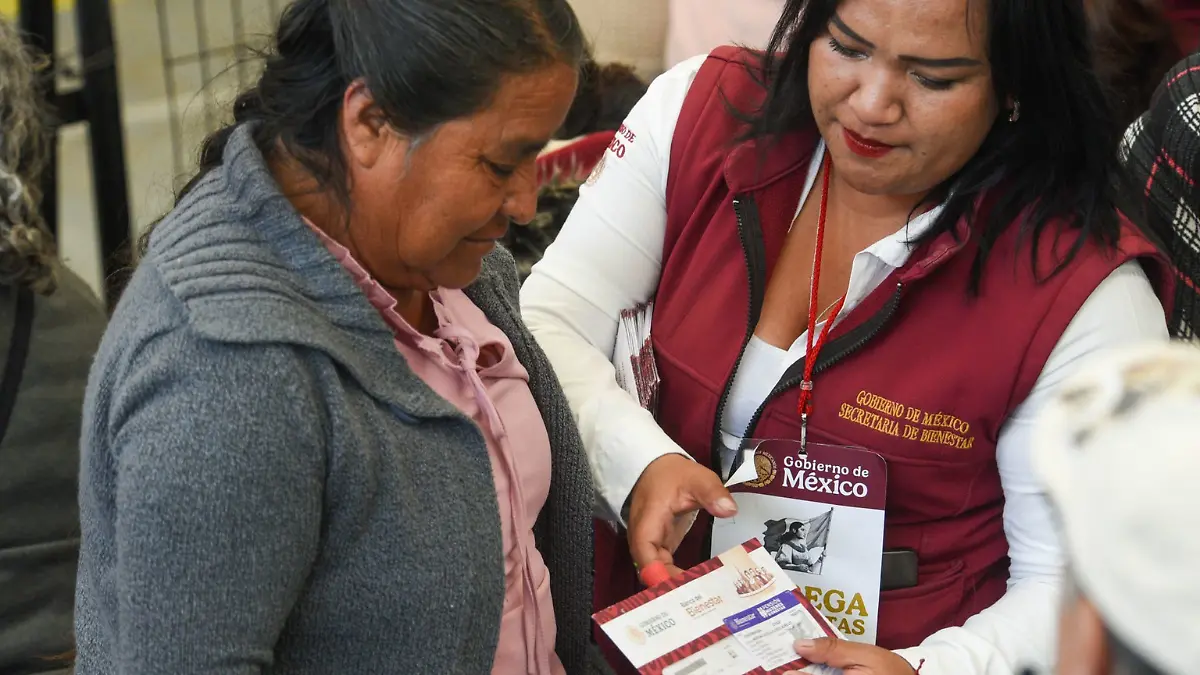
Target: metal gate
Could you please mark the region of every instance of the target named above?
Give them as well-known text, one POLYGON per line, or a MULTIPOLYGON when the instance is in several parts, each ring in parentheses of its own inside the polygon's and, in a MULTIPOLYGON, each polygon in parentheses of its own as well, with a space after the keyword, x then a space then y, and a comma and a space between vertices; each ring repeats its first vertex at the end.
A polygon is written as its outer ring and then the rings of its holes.
POLYGON ((177 175, 186 172, 201 139, 228 119, 226 99, 252 83, 258 68, 256 56, 272 31, 283 5, 283 0, 155 0, 161 46, 161 54, 171 129, 173 166, 177 175))
MULTIPOLYGON (((64 69, 71 83, 60 89, 57 78, 54 0, 21 0, 19 4, 19 24, 29 43, 47 56, 50 65, 42 82, 45 97, 54 110, 58 127, 84 123, 87 127, 93 185, 93 198, 98 222, 101 262, 106 280, 114 278, 124 262, 118 254, 130 237, 129 197, 111 11, 108 0, 78 0, 74 7, 78 52, 65 60, 78 66, 64 69)), ((58 171, 57 144, 52 144, 43 178, 41 211, 47 226, 58 235, 58 171)), ((105 288, 105 299, 111 305, 114 299, 111 289, 105 288)))

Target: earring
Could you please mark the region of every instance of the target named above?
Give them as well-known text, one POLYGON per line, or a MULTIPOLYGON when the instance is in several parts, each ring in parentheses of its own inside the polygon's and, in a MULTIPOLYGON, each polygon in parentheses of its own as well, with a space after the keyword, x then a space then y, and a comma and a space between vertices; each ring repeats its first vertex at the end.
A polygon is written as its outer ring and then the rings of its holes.
POLYGON ((1010 112, 1008 119, 1009 123, 1016 123, 1020 118, 1020 104, 1019 100, 1013 100, 1013 106, 1010 112))

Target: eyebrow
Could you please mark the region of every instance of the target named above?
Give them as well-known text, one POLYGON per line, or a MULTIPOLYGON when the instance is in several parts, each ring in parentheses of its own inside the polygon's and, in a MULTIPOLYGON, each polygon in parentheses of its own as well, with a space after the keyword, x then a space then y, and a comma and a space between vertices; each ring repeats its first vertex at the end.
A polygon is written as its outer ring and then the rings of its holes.
MULTIPOLYGON (((930 68, 948 68, 978 66, 983 64, 979 60, 965 57, 942 58, 938 59, 906 55, 900 55, 898 60, 930 68)), ((835 12, 830 20, 838 29, 852 39, 872 49, 876 47, 873 43, 867 40, 846 25, 835 12)))

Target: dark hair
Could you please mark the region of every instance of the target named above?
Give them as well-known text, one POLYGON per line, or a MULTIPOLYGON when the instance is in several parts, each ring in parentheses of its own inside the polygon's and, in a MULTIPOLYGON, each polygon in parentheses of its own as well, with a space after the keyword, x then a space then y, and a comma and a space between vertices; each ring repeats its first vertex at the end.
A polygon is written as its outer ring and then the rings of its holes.
POLYGON ((604 131, 616 131, 635 105, 646 93, 648 86, 636 73, 632 67, 619 63, 600 64, 588 59, 581 69, 579 88, 563 125, 556 134, 556 138, 569 139, 591 132, 604 131))
POLYGON ((281 148, 304 167, 322 185, 346 200, 345 166, 339 142, 337 121, 346 88, 357 79, 363 79, 386 119, 400 131, 418 138, 444 123, 485 109, 507 75, 525 73, 559 62, 578 67, 588 56, 580 24, 567 0, 296 0, 285 8, 258 82, 235 99, 232 123, 207 137, 200 146, 199 171, 178 194, 180 200, 208 173, 221 164, 224 149, 235 127, 254 122, 254 141, 267 156, 281 148))
MULTIPOLYGON (((1035 275, 1039 237, 1048 223, 1061 217, 1081 231, 1073 246, 1045 277, 1063 269, 1090 236, 1111 247, 1119 234, 1119 221, 1112 199, 1120 128, 1114 122, 1102 84, 1092 70, 1092 53, 1082 0, 992 0, 987 2, 988 48, 995 94, 1001 102, 1011 97, 1022 104, 1018 122, 997 121, 976 154, 959 171, 933 190, 927 200, 946 205, 930 230, 917 241, 926 241, 954 229, 963 216, 978 234, 980 246, 971 274, 971 289, 977 289, 987 255, 997 240, 1019 217, 1022 234, 1032 236, 1035 275), (976 223, 976 200, 988 192, 990 206, 976 223)), ((809 47, 826 29, 841 0, 788 0, 764 55, 749 67, 766 89, 764 104, 748 118, 750 138, 785 134, 814 124, 808 90, 809 47)), ((966 0, 969 12, 976 0, 966 0)))
POLYGON ((1175 40, 1171 22, 1161 1, 1153 0, 1091 0, 1088 10, 1090 27, 1095 45, 1097 73, 1109 88, 1118 124, 1122 127, 1128 126, 1149 107, 1152 96, 1160 80, 1174 64, 1185 56, 1175 40))

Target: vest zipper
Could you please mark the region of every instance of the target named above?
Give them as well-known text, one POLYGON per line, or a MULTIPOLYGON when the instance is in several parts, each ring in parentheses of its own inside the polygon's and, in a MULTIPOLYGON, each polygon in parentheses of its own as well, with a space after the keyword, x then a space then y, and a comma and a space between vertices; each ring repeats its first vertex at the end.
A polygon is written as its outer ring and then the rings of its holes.
MULTIPOLYGON (((903 294, 904 288, 903 282, 896 282, 896 289, 884 307, 862 324, 830 343, 821 351, 814 369, 814 376, 859 350, 880 333, 894 315, 903 294)), ((752 438, 755 429, 767 405, 774 399, 788 390, 798 386, 802 379, 807 356, 790 366, 753 415, 744 434, 745 438, 752 438)), ((739 454, 734 460, 733 470, 740 466, 742 458, 739 454)))
POLYGON ((744 195, 736 195, 732 203, 736 218, 738 233, 746 265, 749 293, 749 306, 746 332, 731 372, 726 380, 723 391, 718 401, 711 442, 710 465, 717 474, 721 475, 721 423, 733 383, 742 358, 752 336, 761 312, 764 295, 766 255, 757 205, 751 197, 744 195))

